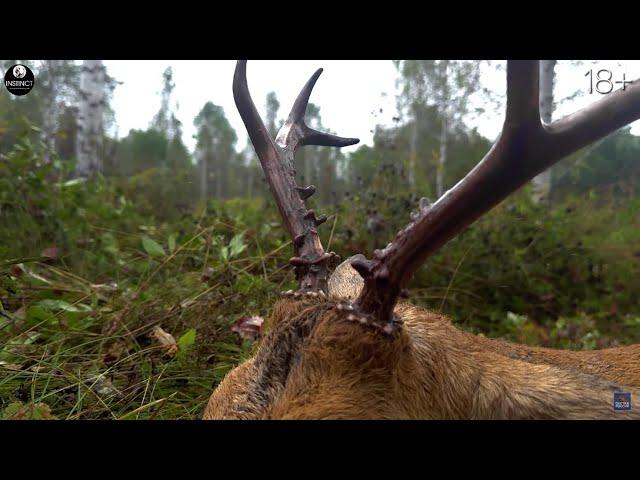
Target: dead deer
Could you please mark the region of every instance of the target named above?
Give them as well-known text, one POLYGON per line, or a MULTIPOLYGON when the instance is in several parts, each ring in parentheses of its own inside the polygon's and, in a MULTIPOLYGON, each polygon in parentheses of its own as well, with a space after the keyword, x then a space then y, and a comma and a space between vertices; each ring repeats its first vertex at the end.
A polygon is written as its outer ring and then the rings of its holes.
POLYGON ((249 94, 246 77, 246 61, 238 61, 233 82, 234 99, 258 155, 285 226, 293 242, 295 254, 291 260, 299 286, 298 291, 283 292, 265 326, 269 329, 254 356, 230 372, 213 393, 203 414, 207 419, 640 419, 640 344, 594 351, 569 351, 525 346, 473 335, 456 328, 447 317, 398 301, 414 272, 424 263, 425 259, 469 224, 553 163, 640 117, 640 80, 578 112, 550 124, 542 124, 539 112, 538 61, 509 61, 507 68, 507 94, 506 117, 501 135, 485 157, 457 184, 434 203, 421 205, 410 221, 384 249, 375 251, 371 260, 359 254, 345 261, 329 276, 330 265, 337 255, 324 251, 316 229, 326 218, 306 209, 304 202, 316 187, 297 187, 294 177, 294 154, 297 148, 308 144, 340 147, 358 143, 357 139, 343 138, 311 130, 304 123, 305 110, 312 89, 322 70, 318 70, 303 88, 275 141, 270 138, 249 94), (613 392, 629 392, 634 410, 614 411, 613 392))

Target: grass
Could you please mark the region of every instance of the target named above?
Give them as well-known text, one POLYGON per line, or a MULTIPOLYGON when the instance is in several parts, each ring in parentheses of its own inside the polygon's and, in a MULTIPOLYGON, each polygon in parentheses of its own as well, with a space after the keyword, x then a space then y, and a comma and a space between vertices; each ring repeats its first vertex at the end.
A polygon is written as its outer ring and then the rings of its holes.
MULTIPOLYGON (((281 289, 291 287, 291 274, 281 263, 291 246, 285 241, 275 246, 270 244, 271 239, 281 240, 280 235, 245 237, 246 229, 241 220, 233 228, 223 221, 208 227, 199 222, 173 240, 143 241, 150 236, 109 230, 121 248, 116 255, 121 264, 104 275, 94 271, 96 278, 115 276, 116 281, 95 283, 68 268, 64 250, 56 258, 30 257, 1 261, 4 293, 0 321, 0 410, 4 417, 53 417, 63 419, 191 419, 199 417, 212 390, 228 371, 249 355, 253 344, 231 332, 229 327, 245 312, 265 314, 281 289), (153 327, 159 327, 173 338, 177 349, 172 355, 153 335, 153 327), (251 291, 251 301, 245 297, 251 291)), ((94 250, 84 252, 85 256, 96 255, 94 250)))

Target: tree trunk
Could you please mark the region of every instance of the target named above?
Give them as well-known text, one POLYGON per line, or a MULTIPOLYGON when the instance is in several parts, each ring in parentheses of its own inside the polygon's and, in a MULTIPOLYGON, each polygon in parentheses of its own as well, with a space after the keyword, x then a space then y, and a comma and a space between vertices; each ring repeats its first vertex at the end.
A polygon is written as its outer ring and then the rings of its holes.
POLYGON ((249 198, 253 198, 253 190, 254 174, 253 169, 251 164, 249 164, 247 168, 247 197, 249 198))
POLYGON ((54 104, 49 104, 45 109, 43 116, 43 139, 45 146, 43 160, 45 164, 49 164, 51 161, 51 155, 55 148, 55 130, 57 114, 57 110, 54 104))
POLYGON ((437 197, 440 198, 444 192, 444 175, 447 158, 448 124, 446 116, 443 114, 440 138, 440 151, 436 177, 436 185, 437 197))
POLYGON ((223 189, 222 180, 227 177, 224 164, 222 162, 218 162, 217 168, 215 174, 215 189, 216 187, 215 196, 218 200, 223 198, 223 189))
POLYGON ((308 147, 307 146, 307 150, 303 153, 302 157, 304 162, 304 182, 308 185, 312 184, 315 176, 314 173, 313 157, 315 152, 308 147))
POLYGON ((101 60, 85 60, 83 64, 81 76, 80 95, 80 101, 78 117, 77 154, 76 177, 93 178, 101 169, 101 157, 103 130, 103 115, 105 103, 104 95, 106 78, 105 69, 101 60))
MULTIPOLYGON (((556 60, 540 60, 539 102, 541 119, 545 123, 550 123, 552 119, 554 97, 553 92, 555 72, 554 71, 556 60)), ((535 202, 547 201, 551 188, 551 173, 552 169, 548 168, 537 176, 532 181, 532 194, 535 202)))
POLYGON ((246 148, 242 153, 240 158, 242 159, 241 164, 245 166, 246 176, 246 196, 249 198, 253 198, 254 181, 254 177, 253 158, 250 152, 249 153, 246 148))
POLYGON ((200 160, 200 199, 207 199, 207 183, 208 179, 207 177, 208 173, 207 168, 207 156, 203 154, 200 160))
POLYGON ((56 123, 59 115, 57 102, 58 98, 58 87, 55 72, 60 62, 56 60, 47 60, 43 62, 45 68, 48 70, 47 75, 48 82, 45 101, 45 106, 43 114, 43 140, 46 147, 44 154, 44 164, 50 164, 52 152, 55 150, 55 145, 56 123))
POLYGON ((418 132, 418 115, 414 109, 413 119, 413 123, 411 127, 410 147, 409 158, 409 162, 407 176, 409 185, 411 189, 415 189, 416 183, 416 172, 417 154, 418 132))

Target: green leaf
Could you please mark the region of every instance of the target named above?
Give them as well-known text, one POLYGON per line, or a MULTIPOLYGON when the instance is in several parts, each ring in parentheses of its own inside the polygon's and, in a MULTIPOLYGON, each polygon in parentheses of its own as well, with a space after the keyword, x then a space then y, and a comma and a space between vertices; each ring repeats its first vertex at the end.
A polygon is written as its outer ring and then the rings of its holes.
POLYGON ((166 256, 165 252, 162 246, 151 238, 147 236, 142 236, 142 244, 145 251, 151 256, 166 256))
POLYGON ((53 415, 52 415, 50 407, 45 403, 29 404, 24 404, 20 402, 13 402, 9 404, 5 408, 2 414, 2 418, 7 419, 18 419, 41 420, 51 420, 58 419, 53 415))
POLYGON ((44 308, 50 311, 62 310, 68 312, 89 312, 93 310, 90 306, 83 304, 72 304, 62 300, 48 299, 39 302, 35 305, 44 308))
POLYGON ((528 316, 524 315, 519 315, 515 313, 508 311, 506 316, 508 321, 513 327, 518 328, 522 326, 526 321, 528 316))
POLYGON ((243 243, 244 232, 239 234, 238 234, 233 237, 229 244, 229 258, 233 258, 237 256, 244 251, 248 247, 243 243))
POLYGON ((20 412, 24 406, 25 405, 21 402, 17 401, 16 402, 12 402, 8 404, 5 408, 2 413, 2 418, 5 419, 9 419, 20 412))
POLYGON ((37 305, 33 305, 28 307, 25 319, 27 325, 32 326, 36 324, 40 323, 44 321, 56 324, 59 320, 51 313, 50 309, 37 305))
POLYGON ((174 233, 175 234, 171 234, 168 239, 168 246, 170 253, 173 253, 175 251, 176 247, 176 234, 174 233))
POLYGON ((10 363, 19 362, 21 357, 19 356, 15 357, 13 348, 11 347, 23 345, 30 345, 42 335, 40 333, 33 331, 29 331, 22 335, 9 339, 4 345, 0 344, 0 360, 5 361, 10 363))
POLYGON ((85 179, 80 178, 76 178, 65 182, 60 185, 63 187, 71 187, 76 185, 81 184, 85 182, 85 179))
POLYGON ((263 277, 246 273, 239 273, 236 277, 234 284, 234 287, 238 292, 246 294, 250 292, 256 292, 270 285, 269 283, 264 281, 263 277))
POLYGON ((44 403, 38 403, 33 405, 33 410, 29 413, 31 413, 31 420, 54 420, 58 418, 52 415, 50 407, 44 403))
POLYGON ((106 233, 102 235, 101 239, 104 246, 104 250, 109 253, 115 256, 119 255, 119 247, 118 242, 114 236, 110 233, 106 233))
POLYGON ((227 246, 223 246, 220 250, 220 256, 222 260, 226 262, 229 258, 229 249, 227 246))
POLYGON ((179 362, 183 362, 184 358, 196 339, 196 328, 191 328, 183 333, 178 340, 178 353, 175 355, 179 362))
POLYGON ((192 328, 181 335, 177 342, 178 346, 178 356, 184 356, 188 350, 195 341, 196 333, 196 329, 192 328))

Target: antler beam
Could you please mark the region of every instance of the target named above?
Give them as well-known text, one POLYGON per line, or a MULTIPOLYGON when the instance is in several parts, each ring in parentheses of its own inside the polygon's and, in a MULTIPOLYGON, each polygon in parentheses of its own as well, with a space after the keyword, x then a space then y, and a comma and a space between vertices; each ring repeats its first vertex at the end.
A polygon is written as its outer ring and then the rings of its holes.
POLYGON ((323 70, 317 70, 305 85, 297 98, 286 122, 278 133, 276 143, 272 140, 253 103, 248 88, 246 76, 246 59, 237 62, 233 83, 234 100, 256 151, 286 228, 293 242, 295 255, 289 262, 294 266, 300 292, 327 292, 327 278, 329 261, 338 256, 334 253, 324 251, 316 227, 327 220, 325 216, 316 217, 314 210, 307 210, 304 201, 315 192, 315 186, 297 187, 295 180, 294 157, 298 147, 305 145, 319 145, 339 147, 355 144, 360 140, 353 138, 344 138, 310 129, 304 122, 304 116, 312 89, 323 70))
POLYGON ((542 124, 539 112, 539 61, 509 61, 507 68, 507 102, 505 123, 500 137, 481 162, 456 185, 433 204, 422 209, 412 222, 407 225, 385 249, 375 251, 372 260, 357 260, 351 263, 364 279, 364 287, 356 303, 361 318, 370 320, 387 331, 394 325, 393 310, 401 291, 407 284, 415 272, 430 255, 479 217, 543 170, 575 151, 633 121, 640 118, 640 81, 636 80, 624 90, 618 90, 579 112, 547 125, 542 124))

